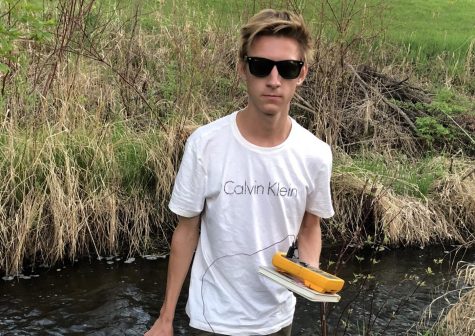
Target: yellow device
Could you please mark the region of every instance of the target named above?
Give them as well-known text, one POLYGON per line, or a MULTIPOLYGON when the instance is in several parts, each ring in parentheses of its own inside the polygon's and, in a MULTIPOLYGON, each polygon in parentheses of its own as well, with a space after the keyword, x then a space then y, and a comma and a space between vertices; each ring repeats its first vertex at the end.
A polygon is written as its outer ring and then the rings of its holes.
POLYGON ((321 270, 317 269, 299 261, 299 259, 291 257, 287 257, 287 254, 283 252, 278 252, 273 256, 272 263, 278 270, 289 274, 303 281, 304 285, 316 291, 323 293, 331 293, 333 294, 338 292, 343 288, 344 280, 321 270))

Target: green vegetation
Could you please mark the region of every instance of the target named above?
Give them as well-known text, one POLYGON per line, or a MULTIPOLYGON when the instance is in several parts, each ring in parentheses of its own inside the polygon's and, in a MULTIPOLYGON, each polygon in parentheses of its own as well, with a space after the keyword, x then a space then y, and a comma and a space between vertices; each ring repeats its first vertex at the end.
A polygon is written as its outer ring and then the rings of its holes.
MULTIPOLYGON (((185 0, 179 2, 181 10, 188 10, 196 19, 195 24, 208 22, 229 27, 244 20, 258 10, 271 6, 290 9, 302 13, 315 31, 322 31, 328 38, 346 40, 363 36, 367 38, 376 38, 371 52, 379 49, 388 50, 389 45, 393 45, 393 58, 398 57, 400 62, 408 57, 418 71, 442 81, 445 69, 445 75, 470 77, 471 70, 474 66, 473 53, 475 41, 475 32, 472 15, 475 11, 475 3, 470 0, 448 1, 444 0, 418 1, 402 0, 387 2, 378 0, 356 1, 345 0, 299 1, 282 1, 230 0, 225 2, 216 0, 185 0), (440 63, 435 68, 433 63, 440 63), (379 45, 383 40, 385 45, 379 45)), ((143 12, 153 13, 158 11, 163 13, 165 17, 174 21, 183 19, 183 15, 177 12, 177 1, 170 0, 162 2, 148 2, 143 12)), ((464 84, 470 79, 465 77, 464 84)), ((147 24, 148 28, 154 24, 147 24)))
POLYGON ((468 49, 475 38, 475 32, 473 24, 473 13, 475 9, 475 3, 470 0, 458 0, 454 1, 436 0, 425 1, 421 0, 414 1, 406 0, 400 0, 387 3, 387 13, 385 16, 387 24, 387 36, 390 40, 399 41, 409 46, 418 56, 430 58, 439 56, 443 53, 453 53, 460 57, 464 58, 468 49))
POLYGON ((473 1, 401 1, 392 2, 335 0, 317 2, 301 0, 257 1, 246 0, 78 1, 6 0, 0 3, 0 242, 0 273, 17 274, 25 264, 52 263, 87 255, 140 254, 167 249, 174 219, 166 208, 185 139, 198 126, 245 105, 245 92, 235 73, 239 24, 263 7, 288 8, 302 12, 312 27, 318 49, 309 75, 292 107, 291 115, 331 146, 336 154, 332 184, 336 216, 323 224, 326 240, 342 242, 346 246, 385 248, 389 245, 423 245, 444 242, 473 246, 475 229, 475 100, 474 58, 473 1))
MULTIPOLYGON (((315 63, 291 111, 292 115, 310 130, 332 145, 336 153, 334 183, 339 214, 327 229, 339 242, 358 235, 363 242, 370 236, 388 244, 431 243, 448 231, 446 239, 466 243, 473 226, 471 188, 473 179, 468 167, 475 152, 473 141, 474 101, 470 98, 472 62, 468 55, 457 72, 449 71, 445 62, 438 63, 433 75, 431 65, 397 45, 411 29, 423 29, 404 12, 409 5, 402 2, 392 3, 385 12, 378 2, 328 1, 203 1, 199 0, 150 2, 108 1, 8 1, 1 3, 0 106, 4 112, 0 124, 0 195, 0 217, 5 224, 0 232, 0 268, 8 273, 17 272, 26 260, 38 258, 48 263, 82 254, 122 251, 141 253, 152 248, 165 248, 173 220, 165 208, 184 141, 195 127, 243 106, 246 95, 235 73, 238 30, 240 24, 256 11, 267 6, 291 9, 302 12, 311 26, 318 44, 315 63), (438 215, 445 212, 456 215, 447 218, 438 215), (406 226, 415 221, 422 228, 406 226), (388 29, 382 35, 380 22, 388 29), (442 199, 449 208, 438 206, 442 199), (461 228, 459 218, 467 218, 461 228), (440 190, 453 190, 443 195, 440 190)), ((420 40, 440 51, 426 56, 445 59, 446 48, 459 45, 420 40)), ((467 23, 453 14, 461 22, 445 35, 462 34, 467 23)), ((456 2, 454 13, 466 12, 470 3, 456 2)), ((434 11, 442 11, 434 1, 434 11)), ((451 21, 440 21, 438 28, 451 21)))
POLYGON ((420 136, 430 143, 437 141, 443 141, 447 139, 450 140, 453 136, 449 129, 444 126, 438 122, 435 118, 430 116, 424 117, 417 117, 415 122, 420 136))
POLYGON ((338 173, 347 173, 370 179, 374 182, 380 183, 386 187, 391 189, 397 194, 403 196, 410 196, 425 199, 429 197, 431 192, 433 192, 437 182, 444 177, 448 168, 447 160, 441 157, 435 157, 429 156, 415 160, 405 156, 395 157, 375 154, 370 156, 360 156, 354 157, 349 165, 344 164, 336 167, 338 173))

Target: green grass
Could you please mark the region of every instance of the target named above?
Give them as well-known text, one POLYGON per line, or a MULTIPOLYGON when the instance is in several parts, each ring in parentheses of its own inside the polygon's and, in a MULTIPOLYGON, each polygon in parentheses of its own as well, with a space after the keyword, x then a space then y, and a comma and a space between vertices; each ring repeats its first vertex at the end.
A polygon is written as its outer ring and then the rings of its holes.
POLYGON ((404 156, 394 157, 389 159, 381 155, 373 155, 369 157, 358 156, 352 159, 351 165, 341 165, 337 164, 335 168, 338 171, 352 173, 367 178, 371 181, 375 181, 393 190, 396 194, 416 197, 417 198, 428 198, 436 182, 442 178, 447 170, 442 157, 427 157, 417 161, 404 156))
POLYGON ((360 53, 363 62, 370 63, 381 57, 384 62, 409 63, 420 77, 429 79, 433 82, 451 82, 466 87, 468 92, 475 92, 475 82, 470 70, 473 66, 473 58, 470 54, 475 46, 475 25, 471 14, 475 12, 475 0, 397 0, 393 1, 377 0, 359 0, 354 2, 350 0, 229 0, 174 0, 133 2, 122 0, 108 0, 101 5, 107 8, 106 2, 112 7, 115 15, 132 18, 136 7, 140 4, 140 26, 147 31, 153 32, 164 27, 192 22, 195 28, 207 30, 211 27, 221 27, 238 36, 241 24, 258 11, 264 8, 284 8, 302 13, 315 35, 320 31, 330 41, 352 44, 352 48, 360 53), (157 27, 157 15, 161 26, 157 27))
POLYGON ((475 1, 471 0, 397 0, 388 2, 385 18, 387 26, 387 36, 390 40, 403 43, 409 45, 411 49, 417 52, 421 51, 426 56, 436 56, 442 52, 449 52, 463 55, 467 50, 470 44, 475 38, 475 23, 474 19, 475 7, 475 1))
MULTIPOLYGON (((358 1, 354 9, 362 9, 366 4, 368 9, 374 6, 372 15, 377 16, 382 12, 383 25, 386 29, 386 36, 389 41, 409 44, 413 50, 421 50, 430 57, 444 51, 457 53, 466 51, 470 43, 475 37, 475 24, 473 13, 475 13, 475 1, 471 0, 397 0, 391 1, 369 0, 367 1, 358 1)), ((202 13, 207 15, 212 12, 216 15, 215 19, 224 24, 231 22, 238 22, 249 15, 265 7, 297 9, 301 11, 309 23, 318 24, 320 19, 319 15, 322 1, 302 0, 298 1, 272 0, 267 1, 245 0, 230 0, 226 1, 216 0, 167 0, 162 4, 154 4, 154 2, 144 2, 144 12, 152 12, 156 10, 161 10, 170 15, 179 14, 177 8, 192 8, 194 13, 202 13)), ((341 15, 341 8, 351 1, 341 0, 329 0, 328 2, 337 16, 341 15)), ((327 4, 325 10, 327 25, 332 19, 332 12, 327 4)), ((355 19, 362 18, 358 14, 355 19)), ((356 20, 355 27, 359 24, 356 20)))
MULTIPOLYGON (((346 38, 337 33, 338 21, 357 12, 350 23, 347 37, 360 30, 362 24, 371 36, 371 30, 378 31, 381 25, 385 33, 380 36, 387 43, 395 45, 403 44, 405 52, 422 63, 426 63, 443 54, 450 59, 449 63, 463 62, 471 43, 475 40, 475 25, 473 17, 475 10, 475 0, 400 0, 388 1, 376 0, 356 1, 353 8, 350 0, 292 0, 226 0, 179 0, 147 1, 105 0, 95 2, 95 12, 102 12, 96 19, 102 22, 108 18, 128 18, 130 24, 137 8, 138 8, 140 27, 152 32, 158 28, 156 17, 160 15, 160 25, 166 26, 183 22, 192 16, 194 25, 205 28, 209 23, 231 27, 237 27, 254 13, 266 7, 291 9, 302 13, 313 29, 322 29, 329 38, 346 38)), ((31 4, 38 4, 33 10, 37 12, 46 7, 53 11, 55 6, 38 0, 32 0, 31 4)), ((0 6, 1 12, 6 10, 6 6, 0 6)))

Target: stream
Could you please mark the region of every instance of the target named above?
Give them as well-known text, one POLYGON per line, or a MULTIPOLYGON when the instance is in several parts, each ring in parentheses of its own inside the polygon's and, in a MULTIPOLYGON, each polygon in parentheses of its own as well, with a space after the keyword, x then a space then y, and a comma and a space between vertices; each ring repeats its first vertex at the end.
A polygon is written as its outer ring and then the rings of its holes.
MULTIPOLYGON (((129 258, 116 257, 78 261, 73 264, 48 268, 38 268, 33 271, 13 278, 5 277, 0 281, 0 335, 142 335, 158 316, 165 289, 167 259, 153 256, 129 258)), ((346 280, 344 289, 340 292, 341 302, 327 305, 328 335, 362 335, 369 332, 375 335, 423 334, 425 328, 421 321, 430 326, 448 305, 457 301, 462 284, 457 282, 456 263, 462 260, 475 262, 475 250, 456 250, 452 247, 425 247, 388 250, 375 253, 371 251, 359 251, 347 262, 341 265, 338 276, 346 280), (427 315, 427 308, 436 297, 431 307, 431 315, 427 315)), ((320 335, 320 303, 310 302, 298 297, 292 336, 320 335)), ((184 311, 187 294, 183 291, 178 304, 175 326, 175 335, 193 335, 188 326, 188 319, 184 311)), ((336 260, 339 249, 333 248, 322 251, 322 269, 331 260, 336 260)))

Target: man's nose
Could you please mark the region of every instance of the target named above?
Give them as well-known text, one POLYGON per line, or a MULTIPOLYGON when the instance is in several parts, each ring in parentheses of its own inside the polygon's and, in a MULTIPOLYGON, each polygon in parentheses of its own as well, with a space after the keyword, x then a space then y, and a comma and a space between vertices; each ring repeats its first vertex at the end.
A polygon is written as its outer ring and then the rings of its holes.
POLYGON ((276 65, 275 64, 268 76, 268 80, 267 84, 272 87, 277 87, 281 85, 281 79, 282 79, 279 73, 276 65))

